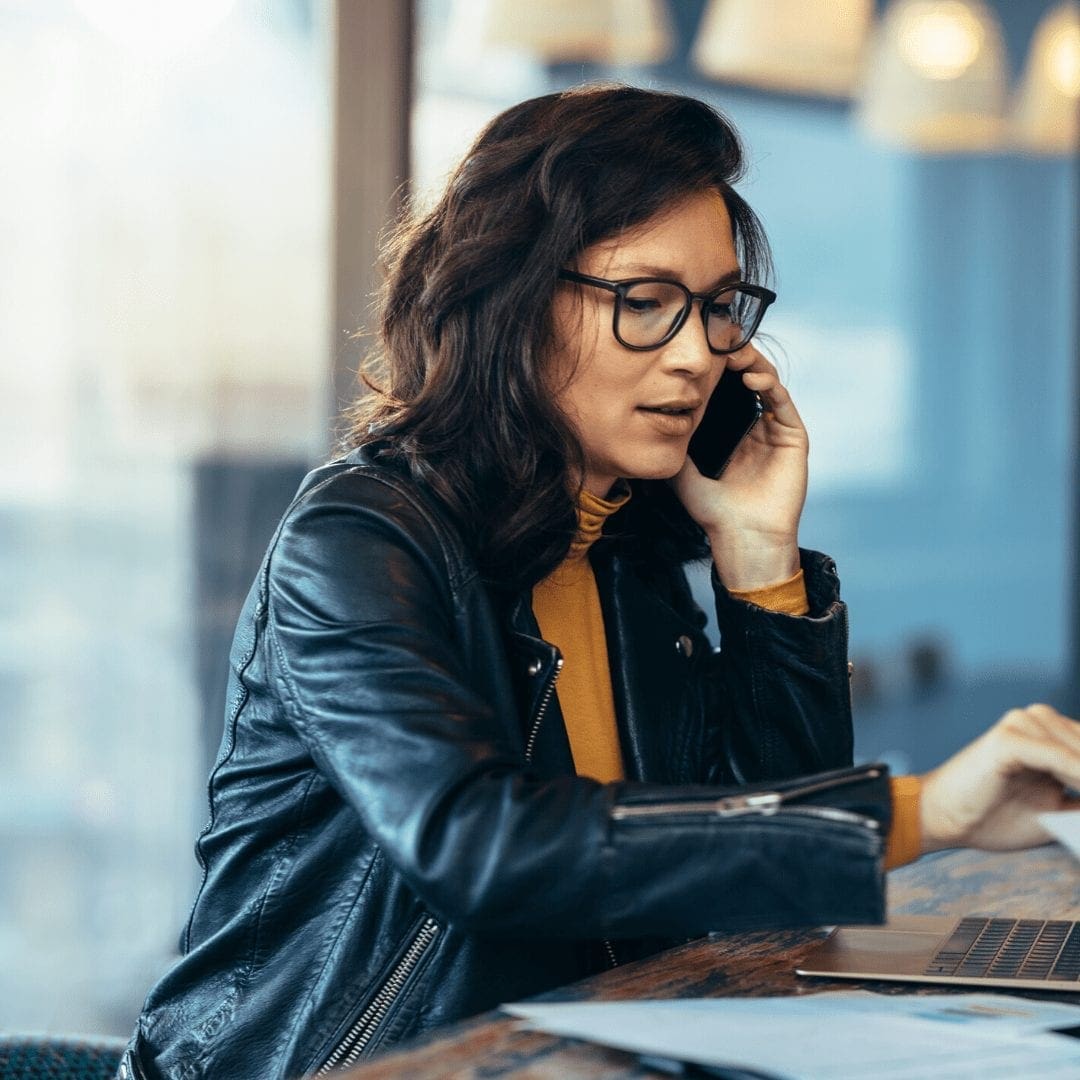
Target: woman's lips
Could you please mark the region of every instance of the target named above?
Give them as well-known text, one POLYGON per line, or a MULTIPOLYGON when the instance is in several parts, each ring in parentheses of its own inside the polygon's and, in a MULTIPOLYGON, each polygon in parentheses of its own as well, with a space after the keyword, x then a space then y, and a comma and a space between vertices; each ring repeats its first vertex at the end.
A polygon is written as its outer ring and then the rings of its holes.
POLYGON ((646 417, 657 431, 666 436, 688 436, 692 433, 694 428, 695 410, 687 408, 673 411, 669 409, 641 406, 637 410, 646 417))

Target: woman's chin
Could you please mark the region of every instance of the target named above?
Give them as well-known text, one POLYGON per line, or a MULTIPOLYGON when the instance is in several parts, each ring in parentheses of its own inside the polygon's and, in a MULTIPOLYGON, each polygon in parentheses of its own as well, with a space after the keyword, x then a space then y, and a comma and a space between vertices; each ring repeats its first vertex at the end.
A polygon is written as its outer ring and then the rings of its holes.
POLYGON ((626 474, 627 479, 648 480, 669 480, 675 477, 681 470, 687 457, 683 454, 677 457, 668 455, 645 462, 636 463, 638 467, 634 472, 626 474))

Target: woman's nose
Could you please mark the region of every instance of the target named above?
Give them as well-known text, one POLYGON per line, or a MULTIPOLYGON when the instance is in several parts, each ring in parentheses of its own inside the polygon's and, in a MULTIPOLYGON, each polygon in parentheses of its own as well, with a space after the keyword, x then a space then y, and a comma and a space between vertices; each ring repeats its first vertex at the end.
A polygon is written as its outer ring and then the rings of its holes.
POLYGON ((685 370, 695 375, 702 374, 711 370, 717 360, 722 359, 711 352, 697 302, 696 302, 677 334, 662 349, 663 364, 675 370, 685 370))

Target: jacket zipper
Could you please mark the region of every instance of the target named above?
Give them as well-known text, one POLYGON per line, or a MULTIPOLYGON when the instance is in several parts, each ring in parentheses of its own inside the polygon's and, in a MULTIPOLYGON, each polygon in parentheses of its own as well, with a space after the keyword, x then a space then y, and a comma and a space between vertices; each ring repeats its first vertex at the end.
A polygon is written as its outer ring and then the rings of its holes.
POLYGON ((689 814, 710 814, 720 817, 729 817, 753 815, 771 816, 782 810, 786 814, 794 814, 826 820, 855 824, 877 830, 880 824, 872 817, 832 807, 786 805, 788 800, 881 776, 880 769, 872 769, 839 779, 824 780, 779 792, 762 792, 722 797, 714 800, 699 800, 638 805, 616 805, 611 812, 612 818, 617 821, 689 814))
POLYGON ((613 945, 610 939, 602 939, 602 941, 611 969, 619 967, 619 962, 616 956, 613 945))
POLYGON ((439 932, 439 926, 432 917, 426 916, 410 945, 370 1002, 329 1057, 315 1075, 319 1077, 325 1076, 333 1070, 351 1067, 365 1050, 375 1032, 391 1009, 412 973, 439 932))
MULTIPOLYGON (((549 706, 555 691, 555 687, 564 665, 564 659, 560 654, 556 659, 552 674, 541 698, 535 717, 531 726, 525 749, 525 762, 530 762, 535 749, 535 745, 543 718, 549 706)), ((612 942, 606 938, 601 940, 608 960, 612 969, 619 966, 612 942)))
POLYGON ((564 662, 563 656, 559 655, 556 659, 554 668, 542 696, 530 730, 525 749, 525 762, 531 762, 542 721, 554 694, 556 684, 563 668, 564 662))
MULTIPOLYGON (((848 620, 847 607, 842 608, 841 618, 844 638, 844 655, 847 656, 850 645, 850 633, 848 620)), ((849 709, 853 708, 853 702, 852 695, 853 689, 852 685, 854 670, 854 664, 849 658, 846 665, 847 673, 847 678, 848 700, 849 709)))

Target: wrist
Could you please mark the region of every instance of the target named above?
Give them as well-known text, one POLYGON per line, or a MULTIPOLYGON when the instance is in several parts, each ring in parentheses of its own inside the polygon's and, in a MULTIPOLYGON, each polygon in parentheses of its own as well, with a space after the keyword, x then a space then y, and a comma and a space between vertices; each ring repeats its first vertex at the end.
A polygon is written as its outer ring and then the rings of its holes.
POLYGON ((934 770, 920 776, 920 795, 918 811, 920 835, 920 847, 922 854, 926 854, 955 847, 962 846, 962 830, 946 811, 937 805, 934 789, 934 770))
POLYGON ((709 540, 712 558, 718 577, 726 589, 732 592, 750 592, 770 587, 791 579, 801 568, 799 548, 796 541, 787 541, 780 545, 757 542, 744 538, 734 542, 710 533, 709 540))

